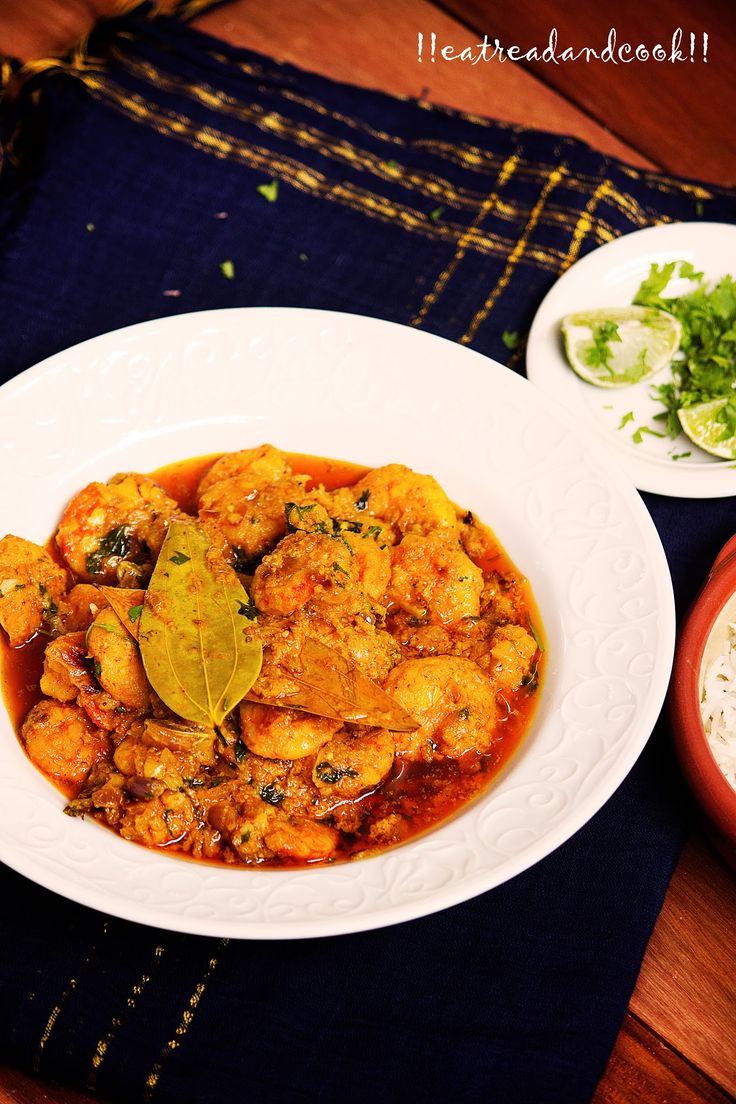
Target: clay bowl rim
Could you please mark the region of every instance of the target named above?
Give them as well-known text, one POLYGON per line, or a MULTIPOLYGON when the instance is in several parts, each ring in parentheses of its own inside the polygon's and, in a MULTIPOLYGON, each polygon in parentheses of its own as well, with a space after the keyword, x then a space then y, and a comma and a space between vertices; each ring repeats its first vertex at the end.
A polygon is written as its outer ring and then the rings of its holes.
POLYGON ((736 533, 721 550, 699 594, 686 617, 676 650, 668 704, 678 758, 697 798, 713 825, 732 845, 736 845, 736 792, 719 768, 707 739, 700 712, 700 672, 706 646, 726 604, 736 591, 736 533))

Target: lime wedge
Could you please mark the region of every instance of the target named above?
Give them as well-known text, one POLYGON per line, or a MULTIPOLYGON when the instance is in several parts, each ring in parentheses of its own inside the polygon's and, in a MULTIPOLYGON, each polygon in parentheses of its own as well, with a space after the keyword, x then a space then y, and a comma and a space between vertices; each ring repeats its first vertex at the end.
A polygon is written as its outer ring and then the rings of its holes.
POLYGON ((578 312, 566 316, 562 321, 561 326, 567 358, 572 368, 582 379, 599 387, 610 388, 627 386, 653 376, 669 364, 679 347, 681 336, 681 324, 674 316, 655 308, 636 306, 625 306, 578 312))
POLYGON ((693 443, 710 454, 725 459, 736 460, 736 434, 730 434, 725 423, 718 420, 717 416, 731 399, 726 397, 713 400, 678 410, 678 416, 684 432, 693 443))

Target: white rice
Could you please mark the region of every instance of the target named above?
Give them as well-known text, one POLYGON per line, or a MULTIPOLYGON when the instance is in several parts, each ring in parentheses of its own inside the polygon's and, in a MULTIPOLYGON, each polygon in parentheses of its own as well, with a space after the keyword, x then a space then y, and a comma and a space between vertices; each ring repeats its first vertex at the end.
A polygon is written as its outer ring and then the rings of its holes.
POLYGON ((719 767, 731 785, 736 789, 736 622, 728 624, 726 648, 707 668, 704 679, 701 706, 701 716, 710 747, 719 767))

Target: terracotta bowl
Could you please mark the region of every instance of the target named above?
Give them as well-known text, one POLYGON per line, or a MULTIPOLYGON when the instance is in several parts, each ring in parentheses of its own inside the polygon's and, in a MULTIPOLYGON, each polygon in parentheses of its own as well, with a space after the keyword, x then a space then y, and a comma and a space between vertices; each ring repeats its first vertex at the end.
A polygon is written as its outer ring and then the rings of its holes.
POLYGON ((727 638, 727 623, 736 621, 736 534, 721 550, 699 595, 689 612, 679 637, 670 687, 668 703, 678 756, 683 770, 705 814, 711 839, 730 865, 736 869, 736 791, 722 773, 709 746, 701 718, 700 705, 704 672, 713 660, 724 650, 727 638))

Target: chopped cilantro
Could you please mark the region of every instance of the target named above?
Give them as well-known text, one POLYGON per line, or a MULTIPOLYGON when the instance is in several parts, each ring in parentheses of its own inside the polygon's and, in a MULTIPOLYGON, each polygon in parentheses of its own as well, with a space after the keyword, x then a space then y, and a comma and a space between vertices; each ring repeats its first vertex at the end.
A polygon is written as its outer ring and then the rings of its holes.
POLYGON ((643 426, 638 427, 632 435, 632 439, 637 446, 642 443, 644 434, 650 435, 659 438, 664 438, 665 434, 654 430, 644 424, 643 426))
POLYGON ((250 574, 254 568, 255 564, 252 558, 248 557, 244 549, 238 546, 232 546, 233 564, 233 568, 237 573, 246 574, 250 574))
POLYGON ((286 502, 284 509, 284 514, 287 530, 292 532, 301 528, 296 522, 304 521, 306 515, 307 515, 316 508, 314 503, 301 506, 294 502, 286 502))
POLYGON ((39 590, 42 600, 42 618, 47 621, 55 616, 58 612, 58 606, 50 596, 48 590, 42 582, 39 586, 39 590))
POLYGON ((361 533, 364 524, 350 519, 332 518, 333 530, 333 534, 345 531, 352 533, 361 533))
POLYGON ((349 578, 349 572, 344 569, 339 563, 335 561, 332 565, 332 570, 341 573, 349 578))
POLYGON ((129 620, 133 623, 137 622, 140 618, 142 613, 143 608, 143 604, 139 604, 129 608, 128 612, 128 616, 129 620))
POLYGON ((674 462, 684 458, 688 458, 692 455, 690 451, 680 453, 672 453, 671 458, 674 462))
POLYGON ((459 714, 460 719, 464 720, 468 720, 470 716, 470 710, 468 707, 464 707, 459 710, 459 714))
POLYGON ((445 210, 445 205, 440 205, 429 213, 429 218, 432 222, 437 223, 442 216, 445 210))
POLYGON ((632 302, 636 305, 659 307, 661 309, 666 309, 661 306, 661 294, 666 288, 673 276, 678 262, 672 261, 659 266, 655 263, 650 264, 650 273, 641 284, 632 302))
POLYGON ((126 631, 118 627, 118 625, 109 623, 100 623, 95 621, 88 628, 85 635, 85 647, 88 647, 88 643, 92 632, 98 630, 105 631, 122 638, 128 640, 129 636, 126 631))
POLYGON ((606 321, 592 325, 593 343, 586 353, 585 360, 587 364, 594 367, 601 366, 612 372, 609 364, 612 354, 610 347, 610 342, 621 342, 621 337, 616 324, 610 321, 606 321))
POLYGON ((356 508, 361 511, 366 509, 367 503, 370 496, 370 489, 364 489, 359 496, 355 503, 356 508))
POLYGON ((700 281, 704 278, 704 271, 696 271, 691 262, 685 261, 680 262, 679 275, 682 278, 700 281))
POLYGON ((654 415, 654 421, 665 421, 665 431, 668 437, 674 439, 678 437, 681 431, 681 427, 677 412, 680 406, 680 400, 678 392, 673 383, 666 383, 650 389, 650 396, 664 405, 665 410, 654 415))
POLYGON ((169 558, 170 562, 174 563, 175 565, 180 566, 185 563, 190 562, 190 557, 180 551, 176 551, 174 555, 169 558))
POLYGON ((534 692, 538 689, 539 681, 539 676, 538 669, 535 665, 530 671, 521 678, 520 685, 527 690, 530 694, 534 692))
POLYGON ((243 616, 248 620, 255 620, 258 616, 258 610, 251 598, 247 603, 240 603, 239 605, 238 614, 243 616))
POLYGON ((258 793, 261 800, 271 805, 276 806, 280 805, 284 801, 285 794, 277 788, 276 784, 272 782, 259 787, 258 793))
MULTIPOLYGON (((703 281, 703 275, 690 261, 672 261, 662 265, 652 264, 648 275, 637 291, 633 303, 669 311, 682 324, 681 357, 672 364, 673 382, 652 389, 652 394, 666 409, 656 419, 665 421, 667 435, 673 438, 681 432, 676 410, 732 395, 736 385, 736 282, 731 275, 724 276, 711 288, 703 281), (671 280, 676 276, 693 282, 696 287, 682 295, 667 298, 664 294, 671 280)), ((726 437, 731 415, 722 411, 726 437)))
POLYGON ((634 420, 634 416, 633 411, 628 411, 623 415, 621 420, 617 428, 619 430, 623 429, 628 423, 634 420))
POLYGON ((350 557, 351 561, 355 554, 353 551, 353 547, 347 537, 343 537, 342 533, 338 531, 337 533, 332 533, 332 541, 340 541, 340 543, 345 545, 345 547, 350 553, 350 557))
POLYGON ((248 751, 247 746, 239 736, 236 740, 233 748, 235 757, 237 763, 241 763, 247 755, 248 751))
POLYGON ((246 843, 250 840, 251 836, 251 831, 248 829, 241 833, 239 840, 239 843, 242 845, 246 843))
POLYGON ((520 345, 520 336, 518 332, 514 331, 504 331, 501 336, 501 339, 505 347, 510 350, 514 350, 520 345))
POLYGON ((95 551, 88 554, 86 560, 87 571, 92 575, 102 573, 104 561, 109 558, 123 559, 130 552, 132 544, 132 529, 127 524, 114 528, 101 538, 95 551))
POLYGON ((736 398, 731 397, 718 412, 713 419, 724 427, 720 437, 726 439, 736 435, 736 398))
POLYGON ((382 531, 382 527, 374 525, 369 527, 364 535, 364 539, 372 539, 377 542, 380 535, 382 531))
POLYGON ((222 274, 226 279, 231 280, 235 278, 235 270, 234 261, 228 259, 221 262, 219 266, 222 274))
POLYGON ((276 201, 278 196, 278 179, 273 179, 269 182, 258 186, 257 191, 261 196, 269 202, 272 203, 276 201))
POLYGON ((96 679, 99 679, 102 671, 101 664, 99 660, 95 659, 93 663, 93 674, 96 679))
POLYGON ((346 767, 336 767, 326 760, 316 765, 315 770, 318 779, 322 782, 330 785, 335 784, 345 777, 358 777, 358 772, 352 768, 346 767))

